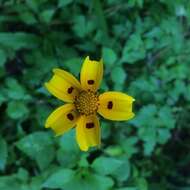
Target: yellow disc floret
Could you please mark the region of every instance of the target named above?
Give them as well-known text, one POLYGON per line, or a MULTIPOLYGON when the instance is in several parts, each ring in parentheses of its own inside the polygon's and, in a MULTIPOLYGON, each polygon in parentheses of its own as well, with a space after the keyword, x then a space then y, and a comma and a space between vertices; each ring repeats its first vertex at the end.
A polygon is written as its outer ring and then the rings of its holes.
POLYGON ((78 98, 77 96, 74 103, 76 107, 77 111, 83 115, 89 115, 93 114, 97 111, 98 107, 98 95, 95 93, 89 90, 90 91, 83 91, 79 94, 78 98))

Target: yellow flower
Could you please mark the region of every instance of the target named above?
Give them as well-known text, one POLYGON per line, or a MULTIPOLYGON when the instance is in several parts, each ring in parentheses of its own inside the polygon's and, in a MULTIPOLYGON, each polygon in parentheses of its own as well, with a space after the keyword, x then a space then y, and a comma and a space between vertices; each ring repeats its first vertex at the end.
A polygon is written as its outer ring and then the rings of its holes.
POLYGON ((76 126, 76 138, 79 146, 81 150, 86 151, 91 147, 95 146, 100 145, 101 141, 100 127, 99 120, 96 114, 97 112, 102 116, 107 119, 120 121, 125 120, 131 119, 134 115, 132 111, 132 104, 134 100, 131 96, 120 92, 114 92, 112 91, 106 92, 100 95, 97 92, 101 82, 103 75, 103 60, 97 61, 91 60, 87 56, 83 64, 81 71, 80 78, 80 82, 71 74, 63 70, 59 69, 54 69, 53 71, 54 75, 49 82, 45 83, 45 85, 49 92, 59 99, 68 103, 59 107, 53 112, 50 115, 46 121, 45 126, 47 128, 51 128, 57 135, 61 135, 76 126))

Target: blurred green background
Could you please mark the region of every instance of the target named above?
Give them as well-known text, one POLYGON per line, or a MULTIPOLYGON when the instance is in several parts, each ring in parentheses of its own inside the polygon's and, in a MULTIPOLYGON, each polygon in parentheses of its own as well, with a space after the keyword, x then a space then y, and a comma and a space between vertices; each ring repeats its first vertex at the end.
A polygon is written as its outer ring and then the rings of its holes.
POLYGON ((92 0, 0 0, 0 190, 47 190, 51 189, 60 190, 190 190, 190 72, 190 0, 184 0, 92 0), (134 107, 136 117, 128 122, 110 122, 101 118, 102 138, 102 145, 100 149, 95 148, 86 153, 80 151, 75 141, 75 134, 74 130, 59 138, 55 138, 53 132, 44 128, 45 119, 56 107, 63 104, 52 96, 44 89, 43 85, 52 75, 52 68, 58 67, 69 71, 78 77, 82 62, 88 54, 93 59, 99 59, 103 57, 105 69, 103 81, 100 92, 111 90, 123 91, 135 97, 136 101, 134 107))

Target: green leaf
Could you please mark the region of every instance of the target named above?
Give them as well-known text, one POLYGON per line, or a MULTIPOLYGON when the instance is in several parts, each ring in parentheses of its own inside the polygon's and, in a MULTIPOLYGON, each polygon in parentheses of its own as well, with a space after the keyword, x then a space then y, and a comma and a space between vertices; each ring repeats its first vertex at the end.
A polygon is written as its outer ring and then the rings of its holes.
POLYGON ((0 48, 0 67, 3 67, 5 63, 7 58, 6 53, 2 50, 0 48))
POLYGON ((29 185, 27 180, 28 180, 27 174, 28 176, 28 174, 25 169, 25 172, 24 169, 19 169, 18 173, 13 174, 9 175, 5 175, 0 177, 0 189, 9 190, 37 190, 37 189, 38 188, 34 189, 29 185), (20 175, 24 175, 22 176, 20 175), (25 178, 24 176, 25 175, 25 178))
POLYGON ((73 2, 73 0, 59 0, 58 5, 60 7, 64 7, 73 2))
POLYGON ((28 11, 23 11, 25 12, 19 12, 19 16, 21 20, 25 23, 30 25, 38 23, 37 22, 37 21, 35 17, 35 15, 28 11))
POLYGON ((113 185, 113 182, 111 178, 103 176, 100 176, 95 174, 87 173, 86 175, 82 177, 81 175, 75 176, 71 181, 64 185, 63 184, 63 189, 76 190, 89 190, 90 187, 90 190, 106 190, 110 189, 113 185))
POLYGON ((82 59, 78 57, 74 58, 73 58, 66 60, 64 63, 64 67, 66 65, 72 73, 76 76, 78 76, 80 72, 80 69, 82 65, 83 59, 82 59))
POLYGON ((136 188, 136 187, 126 187, 117 189, 115 190, 141 190, 136 188))
POLYGON ((158 129, 158 133, 157 140, 160 144, 164 144, 168 141, 171 136, 171 134, 169 130, 170 129, 160 128, 162 129, 158 129))
POLYGON ((5 82, 7 89, 4 91, 8 94, 6 95, 11 99, 17 100, 21 100, 28 99, 30 96, 26 94, 26 90, 25 89, 22 85, 18 83, 18 81, 13 78, 7 78, 5 82))
MULTIPOLYGON (((26 62, 29 64, 27 65, 32 65, 32 67, 27 69, 25 72, 25 75, 23 76, 23 80, 28 82, 26 83, 29 84, 34 85, 38 84, 42 84, 41 82, 41 81, 45 75, 45 74, 49 73, 50 74, 52 73, 50 71, 54 68, 58 66, 56 58, 47 54, 44 54, 44 53, 40 51, 35 50, 25 56, 26 62)), ((40 85, 42 86, 44 85, 40 85)))
POLYGON ((55 12, 55 10, 53 9, 49 9, 51 10, 44 10, 42 13, 41 11, 40 18, 42 21, 42 22, 49 23, 52 19, 55 12))
POLYGON ((18 119, 23 117, 27 115, 28 111, 28 108, 27 107, 23 102, 19 101, 12 101, 8 103, 8 106, 6 111, 9 117, 13 119, 18 119))
POLYGON ((104 47, 102 51, 103 61, 104 61, 106 65, 112 65, 116 62, 117 58, 117 54, 110 48, 104 47))
POLYGON ((8 150, 7 147, 8 149, 6 141, 1 137, 0 138, 0 170, 4 170, 7 162, 8 152, 8 150))
POLYGON ((6 176, 1 176, 0 179, 0 189, 8 190, 12 190, 13 188, 13 186, 15 190, 20 189, 20 186, 15 174, 14 175, 6 176))
POLYGON ((6 47, 11 48, 14 50, 18 50, 24 48, 28 49, 35 48, 37 47, 39 42, 39 38, 36 36, 35 35, 21 32, 13 33, 5 33, 1 32, 0 35, 0 45, 2 45, 6 47))
POLYGON ((0 107, 2 103, 6 101, 6 96, 5 98, 4 94, 0 94, 0 107))
POLYGON ((146 54, 145 47, 144 43, 140 35, 138 34, 132 34, 130 37, 130 38, 126 43, 122 53, 122 60, 121 58, 122 63, 125 62, 133 64, 134 63, 137 61, 144 59, 146 54))
POLYGON ((102 131, 102 137, 103 139, 106 138, 104 139, 109 138, 110 134, 111 134, 111 130, 110 125, 106 122, 102 121, 101 123, 102 131))
POLYGON ((73 167, 75 166, 78 161, 79 163, 80 155, 80 151, 75 139, 75 132, 76 131, 72 130, 60 137, 58 142, 60 147, 58 151, 57 152, 57 158, 58 162, 63 166, 61 167, 73 167))
POLYGON ((121 149, 122 147, 125 151, 127 156, 127 158, 131 158, 132 156, 133 155, 138 152, 138 149, 136 145, 137 144, 139 139, 137 139, 139 138, 135 136, 133 137, 128 137, 124 142, 121 138, 121 149))
POLYGON ((158 112, 156 105, 151 104, 149 105, 143 106, 139 112, 137 116, 136 114, 136 117, 130 122, 133 123, 135 126, 140 127, 145 126, 149 126, 151 125, 152 127, 152 123, 149 121, 153 121, 156 113, 158 112), (149 118, 149 120, 146 119, 149 118))
POLYGON ((75 132, 76 131, 72 130, 70 132, 65 134, 59 138, 59 145, 63 152, 71 152, 76 153, 78 149, 78 146, 76 142, 75 141, 75 132))
POLYGON ((78 163, 78 166, 82 168, 88 168, 89 167, 89 163, 87 159, 87 155, 86 154, 82 154, 84 155, 81 155, 81 157, 78 163))
POLYGON ((106 42, 103 44, 107 44, 109 36, 108 33, 108 28, 106 18, 104 14, 103 5, 102 6, 102 1, 98 0, 93 0, 93 7, 95 11, 95 14, 97 18, 96 18, 97 20, 96 21, 99 26, 101 29, 102 35, 103 33, 104 41, 102 42, 106 42))
POLYGON ((47 105, 43 104, 45 105, 41 105, 40 107, 36 107, 36 117, 38 121, 38 124, 43 127, 44 127, 44 124, 46 120, 50 113, 51 107, 47 105))
POLYGON ((109 89, 108 85, 104 79, 101 84, 100 89, 104 91, 108 91, 109 89))
POLYGON ((25 182, 29 179, 29 174, 27 170, 23 168, 19 168, 18 172, 17 173, 17 177, 20 181, 25 182))
POLYGON ((189 97, 190 91, 190 86, 188 86, 187 85, 186 90, 184 94, 185 98, 189 101, 190 101, 190 95, 189 97))
POLYGON ((31 0, 26 0, 26 3, 29 8, 36 13, 37 13, 40 5, 43 1, 31 0))
POLYGON ((123 162, 120 167, 119 167, 114 171, 112 175, 118 180, 116 181, 126 181, 130 176, 130 165, 128 160, 126 159, 122 160, 121 161, 123 162))
POLYGON ((175 126, 175 121, 174 117, 172 113, 172 109, 171 108, 167 106, 163 106, 159 111, 159 121, 160 121, 159 123, 161 127, 166 127, 170 129, 173 129, 175 126))
POLYGON ((125 82, 126 77, 127 75, 125 71, 122 67, 114 67, 112 71, 111 72, 111 78, 114 83, 119 84, 124 84, 125 82))
POLYGON ((100 157, 98 158, 93 162, 92 167, 95 171, 101 174, 105 175, 109 174, 113 174, 118 168, 122 166, 123 162, 123 161, 113 158, 107 157, 100 157))
POLYGON ((48 178, 43 185, 43 187, 48 188, 63 188, 63 185, 70 181, 71 181, 71 180, 74 176, 75 172, 69 169, 59 169, 59 170, 55 172, 49 177, 48 178))
POLYGON ((74 24, 72 28, 74 32, 75 32, 78 37, 83 38, 89 33, 93 31, 94 29, 94 24, 93 22, 89 22, 85 17, 86 16, 80 15, 76 16, 78 17, 74 17, 74 24))
POLYGON ((37 163, 40 168, 40 169, 44 169, 48 167, 51 162, 53 161, 55 154, 55 150, 53 144, 53 139, 51 135, 49 133, 45 132, 35 132, 31 134, 27 136, 26 136, 17 142, 16 145, 17 147, 32 159, 34 159, 37 163))
POLYGON ((137 183, 139 190, 148 190, 148 184, 146 180, 147 179, 142 178, 138 178, 137 181, 137 183))
POLYGON ((123 152, 122 147, 120 146, 109 146, 109 147, 105 149, 106 154, 108 154, 110 156, 118 156, 122 154, 123 152))
POLYGON ((150 156, 152 152, 153 152, 156 145, 156 137, 151 138, 150 134, 149 136, 150 138, 144 142, 143 146, 144 148, 144 155, 149 156, 150 156))

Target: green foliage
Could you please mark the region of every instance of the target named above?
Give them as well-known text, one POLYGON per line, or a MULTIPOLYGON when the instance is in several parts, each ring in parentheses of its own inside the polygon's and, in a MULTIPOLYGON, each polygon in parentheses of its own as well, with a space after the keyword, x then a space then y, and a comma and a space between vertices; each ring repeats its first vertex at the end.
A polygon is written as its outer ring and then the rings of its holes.
POLYGON ((106 64, 108 66, 113 66, 117 59, 118 59, 117 56, 117 55, 114 50, 106 47, 103 47, 102 54, 102 59, 104 60, 104 64, 106 64))
POLYGON ((3 67, 6 61, 6 55, 4 51, 2 50, 0 50, 0 67, 3 67))
POLYGON ((4 170, 6 165, 8 153, 7 145, 6 141, 2 138, 0 136, 0 153, 1 151, 0 158, 0 170, 4 170))
POLYGON ((53 173, 47 180, 43 185, 43 187, 52 188, 52 189, 55 188, 64 188, 62 187, 74 178, 75 172, 70 169, 59 169, 59 170, 53 173))
POLYGON ((24 103, 19 101, 12 101, 8 103, 8 106, 6 112, 7 110, 7 114, 10 118, 14 119, 18 119, 24 117, 28 112, 28 110, 24 103))
POLYGON ((99 172, 101 174, 106 175, 111 174, 116 170, 122 165, 122 161, 112 158, 103 157, 99 157, 101 158, 98 158, 93 162, 92 167, 93 167, 95 171, 99 172))
POLYGON ((53 145, 53 140, 51 136, 47 133, 43 132, 35 132, 31 134, 26 136, 18 141, 16 144, 17 147, 23 152, 30 157, 30 158, 35 160, 40 168, 41 169, 43 169, 49 166, 49 165, 52 161, 54 158, 55 153, 55 149, 53 145))
POLYGON ((184 0, 128 0, 85 1, 79 0, 57 0, 53 1, 43 0, 16 0, 0 0, 0 123, 0 190, 44 190, 48 189, 63 190, 190 190, 189 154, 190 132, 189 118, 190 108, 190 39, 189 31, 190 23, 190 0, 184 0), (58 67, 69 71, 78 77, 83 60, 88 55, 93 59, 104 60, 104 78, 99 92, 118 90, 133 96, 136 100, 134 106, 135 118, 127 122, 114 122, 101 119, 102 139, 101 148, 94 148, 87 152, 80 152, 75 139, 75 129, 62 136, 55 138, 51 130, 44 128, 44 123, 49 114, 62 103, 50 95, 44 87, 44 83, 52 76, 52 69, 58 67))
POLYGON ((1 32, 0 35, 0 44, 5 48, 14 50, 18 50, 23 48, 28 49, 37 47, 38 37, 32 34, 22 33, 24 32, 10 33, 9 32, 5 33, 1 32))

